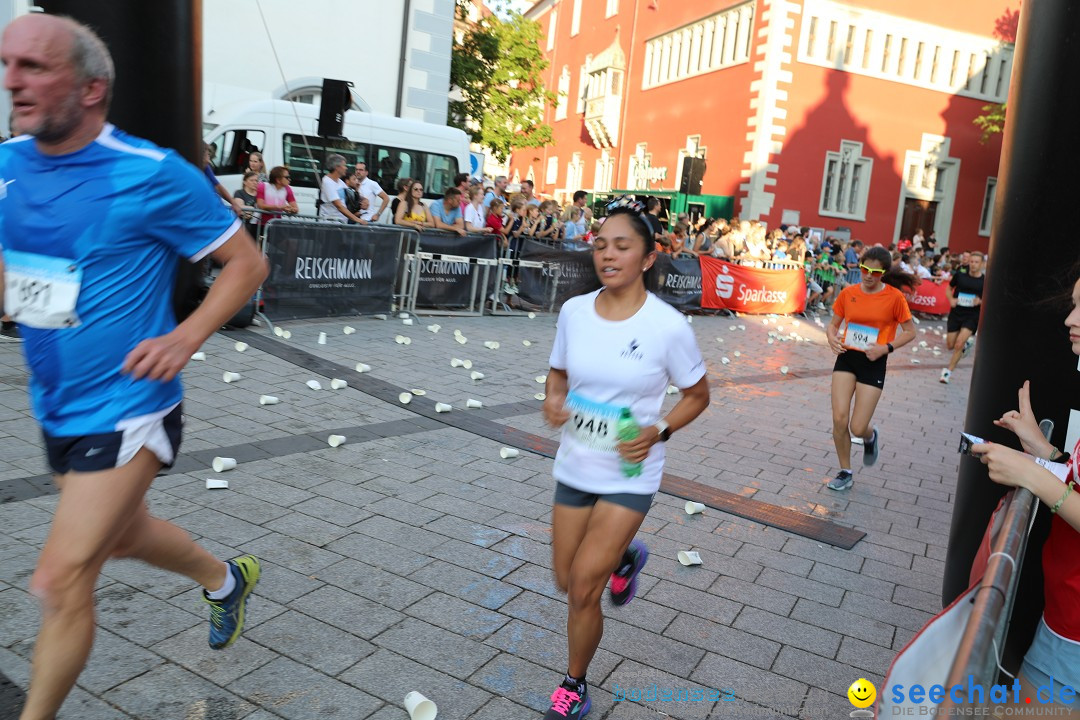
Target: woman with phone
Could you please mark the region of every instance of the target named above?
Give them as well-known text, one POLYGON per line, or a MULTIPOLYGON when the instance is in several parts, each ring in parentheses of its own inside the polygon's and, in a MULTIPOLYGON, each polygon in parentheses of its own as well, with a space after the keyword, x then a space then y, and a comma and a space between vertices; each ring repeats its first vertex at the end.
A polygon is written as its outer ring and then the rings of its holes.
POLYGON ((886 375, 887 356, 916 338, 912 316, 905 297, 898 287, 912 288, 918 283, 915 278, 893 267, 890 252, 878 245, 865 250, 859 261, 862 282, 844 288, 834 303, 832 320, 826 329, 829 346, 837 356, 832 375, 831 393, 834 441, 840 468, 839 473, 827 484, 831 490, 848 490, 853 484, 850 455, 852 435, 862 438, 864 450, 863 460, 866 467, 876 464, 881 448, 878 428, 871 426, 872 417, 880 399, 886 375))
MULTIPOLYGON (((1033 697, 1041 686, 1053 689, 1052 706, 1063 713, 1075 708, 1074 693, 1066 702, 1062 695, 1064 688, 1080 688, 1080 500, 1073 488, 1080 479, 1080 441, 1068 455, 1052 445, 1041 432, 1030 404, 1029 382, 1025 382, 1019 392, 1019 409, 1007 412, 995 424, 1011 431, 1017 436, 1026 454, 995 443, 973 444, 970 452, 988 466, 990 480, 1003 485, 1026 488, 1048 506, 1053 516, 1050 533, 1043 550, 1045 608, 1032 644, 1026 654, 1019 673, 1022 697, 1033 697), (1064 482, 1052 472, 1035 462, 1032 456, 1063 464, 1069 469, 1064 482)), ((1063 322, 1068 329, 1072 352, 1080 356, 1080 280, 1072 288, 1071 299, 1072 309, 1063 322)))

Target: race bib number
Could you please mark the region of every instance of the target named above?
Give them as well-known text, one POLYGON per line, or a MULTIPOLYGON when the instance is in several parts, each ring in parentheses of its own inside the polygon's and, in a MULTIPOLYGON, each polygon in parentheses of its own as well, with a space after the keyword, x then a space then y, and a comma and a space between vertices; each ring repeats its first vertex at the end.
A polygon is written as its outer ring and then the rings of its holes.
POLYGON ((863 351, 867 350, 870 346, 877 343, 879 330, 873 327, 849 323, 846 330, 844 344, 848 348, 863 351))
POLYGON ((970 308, 975 306, 976 295, 972 293, 959 293, 957 299, 957 306, 970 308))
POLYGON ((567 427, 577 443, 590 449, 605 452, 616 452, 617 439, 617 425, 621 408, 617 406, 594 402, 573 393, 567 395, 566 408, 571 413, 567 427))
POLYGON ((75 311, 81 288, 82 272, 72 260, 19 251, 4 251, 5 276, 5 288, 4 303, 5 311, 16 321, 27 326, 40 329, 60 329, 78 326, 81 322, 75 311))

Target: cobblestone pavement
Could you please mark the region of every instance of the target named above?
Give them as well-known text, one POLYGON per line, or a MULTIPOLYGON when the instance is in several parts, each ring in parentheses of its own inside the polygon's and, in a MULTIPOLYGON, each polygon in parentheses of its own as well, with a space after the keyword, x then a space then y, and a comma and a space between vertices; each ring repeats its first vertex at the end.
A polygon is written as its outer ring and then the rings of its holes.
MULTIPOLYGON (((130 561, 109 562, 97 588, 99 629, 92 657, 60 717, 81 719, 404 719, 403 695, 416 689, 438 703, 440 719, 538 719, 565 669, 565 605, 550 575, 551 459, 528 452, 502 460, 499 443, 413 412, 423 403, 450 402, 454 418, 468 413, 548 438, 535 398, 554 335, 554 317, 422 318, 409 328, 395 318, 293 322, 288 344, 351 370, 358 361, 372 366, 368 377, 427 392, 410 407, 374 399, 352 387, 331 391, 329 379, 253 347, 241 354, 233 348, 241 333, 216 334, 185 373, 185 455, 174 472, 159 478, 148 496, 152 511, 183 526, 219 557, 254 552, 264 565, 243 638, 227 651, 210 651, 205 610, 190 581, 130 561), (237 456, 227 490, 205 490, 211 456, 237 456), (475 381, 450 359, 470 359, 485 378, 475 381), (325 437, 337 430, 349 438, 342 447, 329 448, 325 437), (281 404, 260 406, 260 394, 279 396, 281 404), (225 370, 243 374, 236 384, 221 381, 225 370), (481 411, 464 408, 469 397, 485 403, 481 411), (325 388, 314 392, 304 384, 313 378, 325 388)), ((880 463, 865 471, 855 448, 856 485, 841 495, 823 487, 834 471, 828 389, 832 358, 813 320, 694 317, 693 326, 709 366, 713 402, 703 417, 670 441, 667 471, 714 487, 861 529, 867 536, 849 552, 713 510, 688 517, 680 499, 659 493, 640 533, 653 551, 636 600, 626 608, 605 607, 606 632, 589 674, 595 719, 681 718, 843 717, 851 710, 845 690, 859 676, 879 683, 895 653, 937 609, 957 465, 955 446, 970 380, 970 359, 963 363, 949 386, 938 384, 941 323, 921 322, 918 353, 906 348, 892 358, 885 393, 875 419, 883 438, 880 463), (713 702, 614 701, 613 692, 653 686, 724 689, 735 699, 713 702), (705 562, 687 569, 674 559, 678 549, 698 549, 705 562), (769 333, 808 338, 767 343, 769 333)), ((0 495, 10 500, 0 506, 0 672, 24 689, 39 613, 26 588, 57 500, 46 483, 24 481, 45 473, 39 431, 29 412, 19 345, 0 343, 0 495)))

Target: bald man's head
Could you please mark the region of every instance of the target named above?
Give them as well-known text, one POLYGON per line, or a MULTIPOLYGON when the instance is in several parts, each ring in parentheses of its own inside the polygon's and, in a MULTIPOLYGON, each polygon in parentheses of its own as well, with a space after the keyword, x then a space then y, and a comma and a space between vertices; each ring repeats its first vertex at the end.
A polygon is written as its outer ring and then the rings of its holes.
POLYGON ((11 93, 13 126, 17 131, 33 135, 43 142, 50 143, 62 140, 87 121, 88 114, 103 121, 108 108, 115 74, 111 56, 101 39, 89 28, 67 17, 34 13, 17 18, 5 28, 0 46, 0 58, 6 67, 5 88, 11 93))

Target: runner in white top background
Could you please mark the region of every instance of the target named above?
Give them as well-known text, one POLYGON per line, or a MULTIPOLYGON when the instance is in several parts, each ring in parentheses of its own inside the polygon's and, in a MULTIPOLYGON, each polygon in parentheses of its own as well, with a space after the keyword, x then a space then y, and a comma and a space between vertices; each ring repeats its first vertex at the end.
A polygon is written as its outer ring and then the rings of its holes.
POLYGON ((623 606, 634 597, 637 576, 648 555, 644 544, 633 539, 661 482, 666 437, 694 420, 710 404, 705 365, 690 326, 679 312, 646 290, 644 277, 657 258, 651 232, 636 210, 618 207, 609 214, 593 245, 593 261, 603 289, 567 301, 560 312, 542 413, 550 425, 564 428, 553 471, 557 483, 552 519, 555 582, 568 597, 568 673, 552 696, 552 706, 544 718, 577 720, 591 709, 584 677, 604 631, 600 599, 610 577, 613 603, 623 606), (641 430, 635 441, 618 443, 616 429, 621 408, 630 408, 641 430), (682 390, 682 398, 664 419, 659 415, 669 382, 682 390), (643 464, 639 475, 626 477, 621 461, 643 464))

